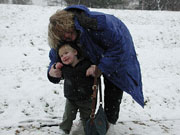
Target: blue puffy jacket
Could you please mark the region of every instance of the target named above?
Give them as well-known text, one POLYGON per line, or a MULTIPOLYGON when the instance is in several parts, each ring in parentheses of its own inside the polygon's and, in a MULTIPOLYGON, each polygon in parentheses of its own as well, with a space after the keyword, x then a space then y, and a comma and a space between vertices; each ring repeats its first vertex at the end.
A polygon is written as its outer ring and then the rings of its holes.
MULTIPOLYGON (((75 18, 75 28, 81 32, 79 39, 80 43, 83 47, 82 47, 88 56, 91 61, 96 64, 106 78, 122 90, 126 92, 132 96, 134 100, 138 103, 144 108, 144 99, 142 90, 142 86, 140 66, 136 56, 136 54, 134 46, 131 35, 129 31, 123 22, 114 16, 112 15, 106 14, 99 12, 90 11, 89 9, 84 6, 80 5, 73 5, 64 9, 69 10, 73 9, 80 10, 84 11, 87 16, 97 19, 97 30, 89 29, 84 29, 79 23, 77 18, 75 18)), ((55 55, 55 50, 51 49, 50 53, 51 65, 56 58, 51 56, 55 55)))

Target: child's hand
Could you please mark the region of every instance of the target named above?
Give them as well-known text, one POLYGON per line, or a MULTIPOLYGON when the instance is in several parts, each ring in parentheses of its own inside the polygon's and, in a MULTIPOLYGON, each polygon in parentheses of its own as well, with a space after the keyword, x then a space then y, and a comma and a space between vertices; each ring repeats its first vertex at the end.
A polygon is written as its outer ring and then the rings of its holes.
POLYGON ((57 70, 58 69, 61 69, 63 66, 63 64, 59 62, 57 62, 55 66, 57 70))

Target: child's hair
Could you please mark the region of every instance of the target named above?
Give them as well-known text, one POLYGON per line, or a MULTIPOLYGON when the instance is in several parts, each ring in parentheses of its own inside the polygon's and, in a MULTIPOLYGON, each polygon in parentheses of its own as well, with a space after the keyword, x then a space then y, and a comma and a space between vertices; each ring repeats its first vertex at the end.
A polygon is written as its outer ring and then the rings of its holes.
POLYGON ((72 50, 76 50, 77 52, 77 58, 80 59, 81 58, 80 49, 77 47, 78 46, 72 43, 65 43, 60 45, 59 45, 57 49, 58 58, 60 61, 59 52, 62 47, 65 47, 63 48, 70 50, 68 49, 72 50))
POLYGON ((62 51, 62 49, 66 50, 75 51, 76 50, 77 52, 77 50, 73 48, 68 44, 65 44, 61 46, 58 51, 59 55, 62 51))

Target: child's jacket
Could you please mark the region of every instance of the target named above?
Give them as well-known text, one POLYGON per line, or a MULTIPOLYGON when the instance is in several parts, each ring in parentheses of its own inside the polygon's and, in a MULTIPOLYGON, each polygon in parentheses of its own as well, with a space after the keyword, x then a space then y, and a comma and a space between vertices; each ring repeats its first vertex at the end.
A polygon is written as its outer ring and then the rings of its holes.
POLYGON ((94 80, 92 76, 88 77, 86 75, 86 70, 92 65, 90 61, 83 59, 85 60, 80 61, 75 67, 64 65, 62 69, 62 74, 64 81, 64 96, 70 100, 77 101, 81 101, 86 100, 90 98, 92 94, 92 88, 94 80))

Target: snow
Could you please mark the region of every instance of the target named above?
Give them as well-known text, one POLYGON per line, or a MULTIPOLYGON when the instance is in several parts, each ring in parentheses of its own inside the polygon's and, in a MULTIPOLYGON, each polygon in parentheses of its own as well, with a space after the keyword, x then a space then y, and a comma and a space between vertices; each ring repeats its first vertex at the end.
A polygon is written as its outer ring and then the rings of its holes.
MULTIPOLYGON (((65 7, 56 7, 17 5, 12 5, 0 4, 0 90, 0 135, 54 135, 58 134, 58 126, 46 127, 40 127, 40 125, 57 124, 61 122, 64 108, 65 99, 63 96, 63 84, 53 84, 48 81, 47 76, 47 67, 49 63, 48 53, 50 49, 47 43, 47 27, 49 17, 58 9, 62 9, 65 7)), ((112 9, 91 9, 115 15, 123 21, 128 27, 132 34, 139 61, 141 65, 143 86, 143 90, 146 104, 143 110, 129 95, 125 93, 122 101, 120 115, 117 123, 113 128, 115 129, 109 134, 124 135, 176 135, 180 134, 179 130, 180 124, 180 37, 180 12, 160 11, 114 10, 112 9)), ((79 117, 78 116, 74 124, 73 131, 77 126, 79 117)))

